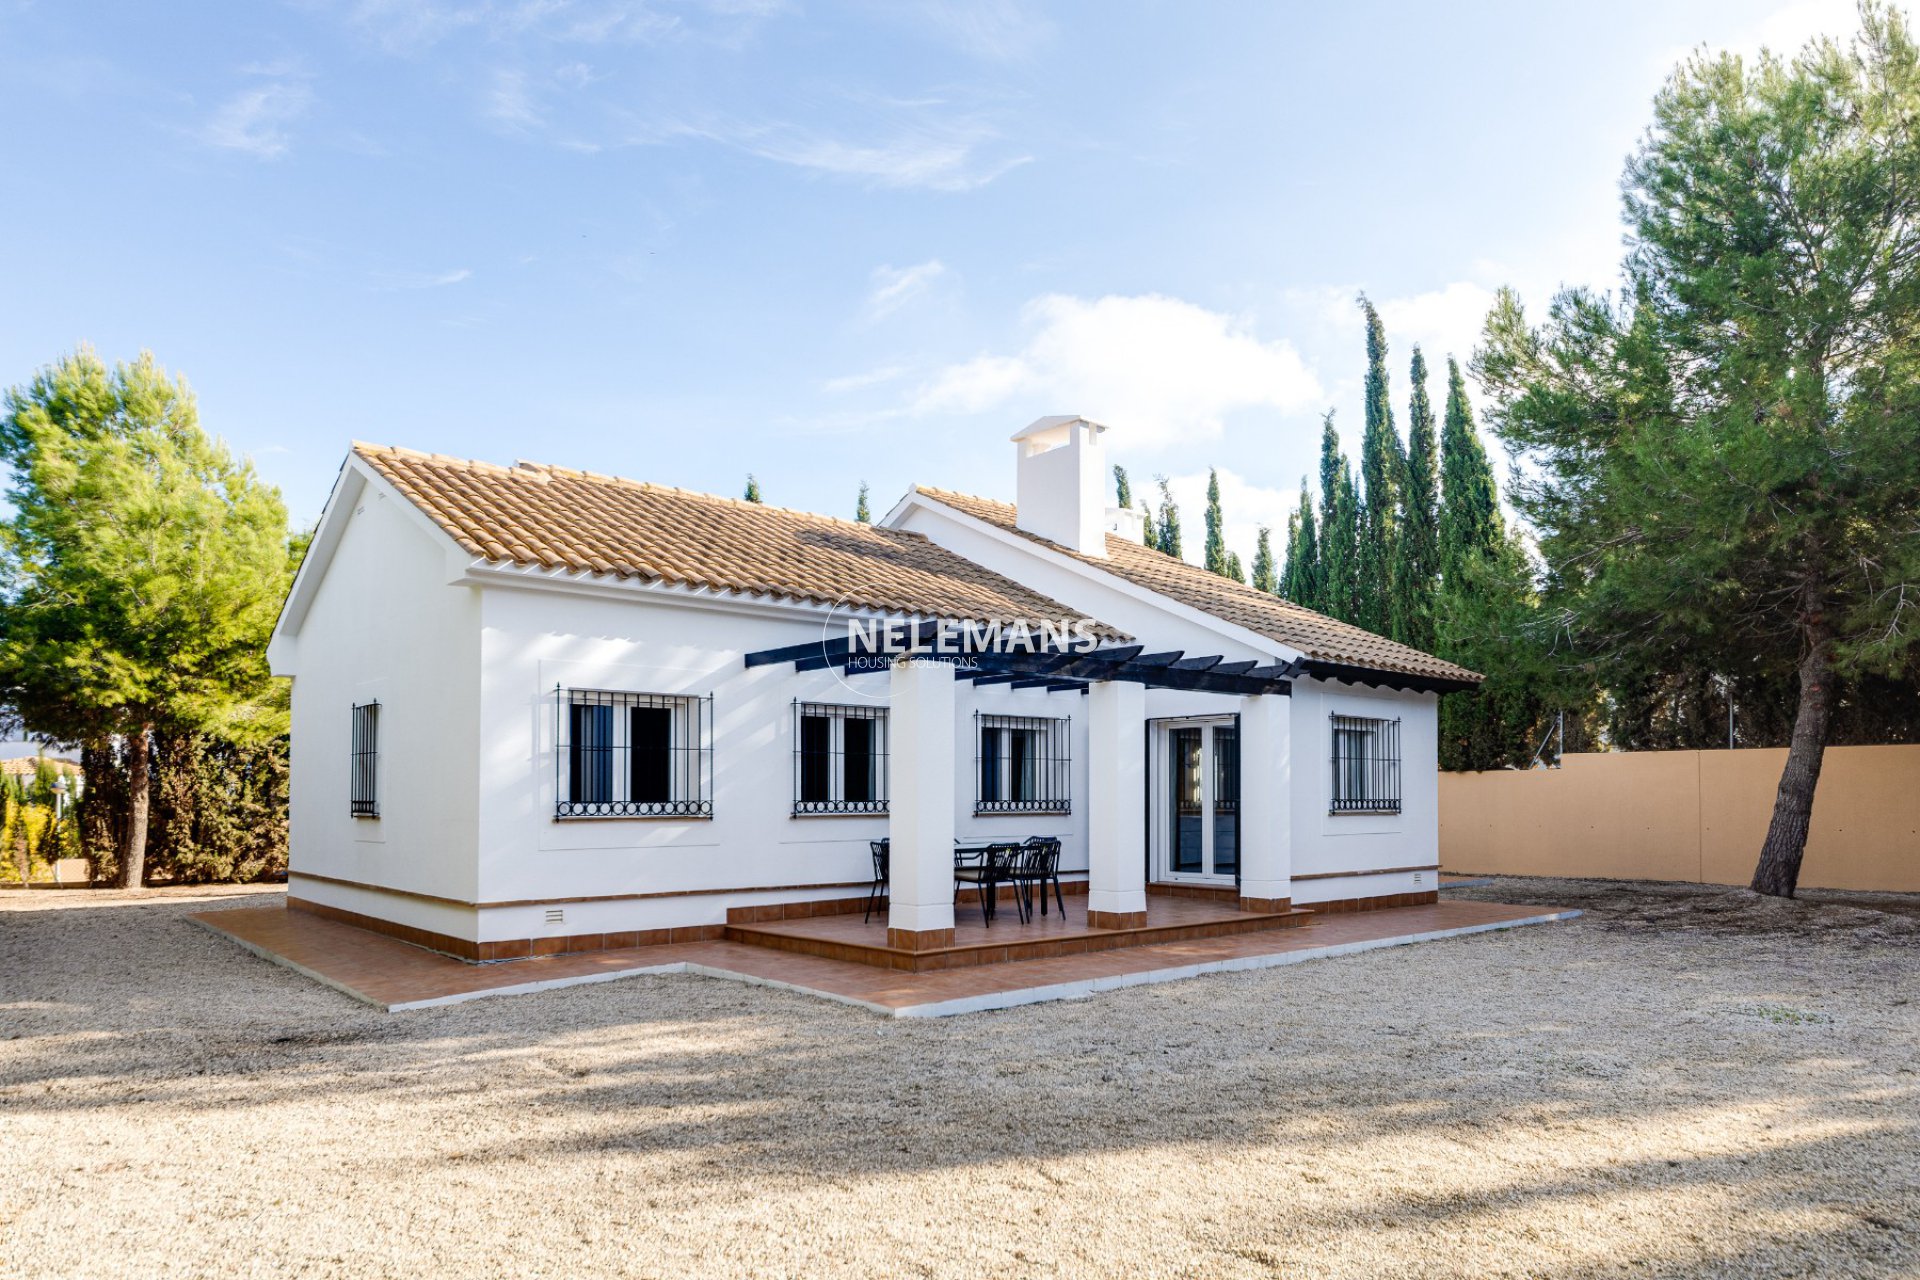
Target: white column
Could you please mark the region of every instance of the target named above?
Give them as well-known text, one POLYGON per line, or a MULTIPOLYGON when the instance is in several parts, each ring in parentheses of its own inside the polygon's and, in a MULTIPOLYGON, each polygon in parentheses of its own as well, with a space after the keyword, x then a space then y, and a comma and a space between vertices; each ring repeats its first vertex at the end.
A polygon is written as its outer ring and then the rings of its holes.
POLYGON ((1240 709, 1240 875, 1242 904, 1250 909, 1268 909, 1291 896, 1291 829, 1287 798, 1290 793, 1290 739, 1288 701, 1284 696, 1270 694, 1243 698, 1240 709))
POLYGON ((1089 923, 1097 927, 1138 927, 1145 924, 1146 890, 1144 813, 1146 777, 1145 748, 1145 689, 1140 683, 1103 681, 1091 684, 1088 701, 1089 775, 1088 819, 1089 845, 1089 923))
POLYGON ((889 736, 890 945, 919 949, 950 944, 953 925, 953 850, 955 795, 955 681, 951 664, 923 659, 896 660, 890 672, 889 736))

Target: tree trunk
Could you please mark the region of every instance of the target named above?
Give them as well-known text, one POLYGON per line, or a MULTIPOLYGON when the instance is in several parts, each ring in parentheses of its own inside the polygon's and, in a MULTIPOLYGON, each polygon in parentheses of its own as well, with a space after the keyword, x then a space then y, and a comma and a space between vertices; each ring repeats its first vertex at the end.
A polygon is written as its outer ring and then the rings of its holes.
POLYGON ((1807 650, 1800 663, 1798 703, 1787 759, 1780 782, 1772 817, 1750 888, 1762 894, 1793 898, 1808 836, 1815 792, 1822 765, 1832 710, 1835 678, 1831 663, 1830 638, 1824 617, 1817 609, 1811 610, 1806 625, 1807 650))
POLYGON ((128 784, 128 820, 125 850, 122 858, 121 883, 124 888, 137 889, 143 887, 150 800, 150 747, 148 726, 142 726, 129 736, 127 742, 128 784))

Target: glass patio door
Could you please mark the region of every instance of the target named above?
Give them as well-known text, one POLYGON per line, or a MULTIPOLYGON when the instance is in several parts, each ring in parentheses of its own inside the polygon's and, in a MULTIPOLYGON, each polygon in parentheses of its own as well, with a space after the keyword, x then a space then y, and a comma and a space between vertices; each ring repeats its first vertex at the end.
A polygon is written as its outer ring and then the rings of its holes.
POLYGON ((1232 720, 1174 722, 1163 728, 1163 797, 1159 861, 1161 873, 1168 879, 1230 882, 1238 871, 1239 757, 1236 728, 1232 720))

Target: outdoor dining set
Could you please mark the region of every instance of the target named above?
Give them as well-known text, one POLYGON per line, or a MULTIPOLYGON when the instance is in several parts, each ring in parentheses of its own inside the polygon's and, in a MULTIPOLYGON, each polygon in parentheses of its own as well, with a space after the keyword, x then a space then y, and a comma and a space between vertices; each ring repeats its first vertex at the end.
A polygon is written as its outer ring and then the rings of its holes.
MULTIPOLYGON (((1018 916, 1024 925, 1034 916, 1036 888, 1040 915, 1048 914, 1048 889, 1063 921, 1066 914, 1059 876, 1062 841, 1057 837, 1035 836, 1019 842, 955 840, 953 869, 955 902, 963 888, 972 888, 977 894, 984 924, 990 927, 995 917, 1002 885, 1010 887, 1018 916)), ((883 902, 890 887, 890 839, 871 841, 873 878, 867 903, 867 920, 883 902)))

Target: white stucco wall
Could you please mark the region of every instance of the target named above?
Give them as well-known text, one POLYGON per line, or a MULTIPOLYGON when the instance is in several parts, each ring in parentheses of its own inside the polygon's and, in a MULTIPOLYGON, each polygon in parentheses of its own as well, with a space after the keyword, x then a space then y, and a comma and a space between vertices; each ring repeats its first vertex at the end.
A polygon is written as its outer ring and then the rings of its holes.
MULTIPOLYGON (((843 897, 870 878, 870 841, 888 835, 886 815, 793 816, 794 700, 884 706, 889 683, 884 672, 841 679, 834 671, 795 672, 789 663, 748 669, 743 658, 752 651, 821 639, 824 625, 818 616, 673 603, 638 596, 590 597, 531 587, 498 587, 482 595, 478 902, 529 904, 484 911, 482 939, 723 923, 729 906, 806 897, 843 897), (556 686, 713 697, 713 817, 699 819, 633 818, 555 820, 556 686), (546 905, 563 899, 564 923, 548 922, 546 905)), ((1064 869, 1085 870, 1085 713, 1081 696, 962 684, 957 688, 954 753, 962 774, 955 791, 955 831, 963 837, 1062 835, 1064 869), (1074 813, 1067 815, 974 815, 974 711, 1071 718, 1074 813)))
POLYGON ((301 877, 315 875, 466 902, 476 891, 477 773, 480 674, 478 592, 448 583, 446 550, 397 497, 370 486, 359 493, 297 636, 275 641, 276 670, 293 676, 290 831, 291 891, 304 898, 458 936, 471 936, 470 913, 447 905, 375 894, 301 877), (379 701, 378 819, 349 815, 351 707, 379 701))
MULTIPOLYGON (((1317 680, 1296 680, 1289 709, 1288 777, 1282 781, 1287 801, 1293 876, 1310 876, 1437 864, 1437 695, 1391 691, 1317 680), (1330 714, 1401 719, 1402 811, 1397 815, 1332 814, 1328 810, 1331 785, 1330 714)), ((1100 575, 1017 536, 979 527, 976 522, 934 505, 909 502, 896 522, 970 559, 1131 634, 1150 651, 1177 649, 1193 654, 1220 654, 1227 660, 1279 661, 1299 656, 1298 651, 1263 637, 1250 638, 1231 625, 1212 618, 1183 616, 1184 611, 1100 575)), ((1295 903, 1433 890, 1435 871, 1302 880, 1292 887, 1295 903)), ((1146 700, 1149 719, 1233 713, 1238 699, 1153 689, 1146 700)), ((1246 777, 1242 791, 1261 785, 1258 779, 1246 777)))
MULTIPOLYGON (((1291 784, 1293 835, 1293 873, 1296 877, 1392 868, 1431 867, 1438 863, 1437 695, 1384 691, 1335 682, 1296 680, 1291 700, 1294 769, 1291 784), (1329 811, 1332 784, 1330 715, 1400 719, 1402 808, 1399 814, 1336 814, 1329 811)), ((1425 871, 1295 881, 1293 897, 1297 905, 1309 906, 1315 901, 1433 891, 1438 872, 1425 871)))

